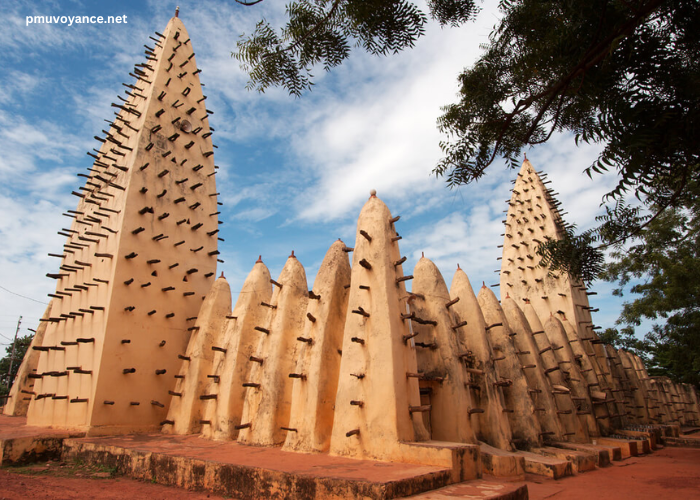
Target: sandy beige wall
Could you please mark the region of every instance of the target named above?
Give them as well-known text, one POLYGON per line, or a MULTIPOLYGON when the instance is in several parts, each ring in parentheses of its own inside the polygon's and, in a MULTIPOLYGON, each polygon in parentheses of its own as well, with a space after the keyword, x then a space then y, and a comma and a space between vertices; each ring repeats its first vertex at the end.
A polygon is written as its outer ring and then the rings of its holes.
POLYGON ((351 270, 347 252, 349 248, 339 239, 329 249, 319 269, 313 288, 310 292, 303 335, 296 339, 299 343, 295 373, 304 374, 305 379, 294 379, 291 411, 287 433, 283 449, 306 452, 327 452, 330 446, 343 343, 343 328, 346 320, 351 270))

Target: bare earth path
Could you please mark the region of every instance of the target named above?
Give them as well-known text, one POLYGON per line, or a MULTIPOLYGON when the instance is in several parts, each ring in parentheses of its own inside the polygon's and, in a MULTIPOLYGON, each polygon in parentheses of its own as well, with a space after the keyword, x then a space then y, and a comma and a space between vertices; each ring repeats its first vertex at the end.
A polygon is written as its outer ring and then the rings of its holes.
POLYGON ((114 477, 110 472, 87 466, 74 466, 55 461, 46 463, 34 464, 19 468, 0 468, 0 500, 22 499, 77 500, 187 500, 218 499, 222 497, 204 492, 191 492, 183 489, 148 483, 121 477, 114 477))
POLYGON ((664 500, 668 499, 681 500, 700 499, 700 449, 666 447, 647 456, 635 457, 618 462, 611 466, 557 481, 541 479, 534 476, 526 477, 530 500, 550 499, 557 500, 618 500, 622 499, 647 500, 664 500))

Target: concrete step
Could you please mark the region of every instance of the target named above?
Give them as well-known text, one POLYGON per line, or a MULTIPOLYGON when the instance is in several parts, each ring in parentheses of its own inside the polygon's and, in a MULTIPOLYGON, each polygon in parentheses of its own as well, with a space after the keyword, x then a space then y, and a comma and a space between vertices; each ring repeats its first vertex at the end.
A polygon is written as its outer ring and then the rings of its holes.
POLYGON ((573 470, 571 462, 526 451, 518 451, 516 454, 524 458, 524 469, 526 473, 544 476, 554 479, 558 479, 564 477, 573 475, 573 470))
POLYGON ((652 432, 639 431, 623 430, 616 430, 615 433, 620 435, 634 438, 638 441, 646 441, 642 448, 644 453, 650 453, 652 450, 657 449, 657 441, 656 434, 652 432))
POLYGON ((490 475, 498 477, 524 477, 524 458, 516 453, 510 452, 493 447, 485 443, 480 443, 480 449, 483 472, 490 475))
POLYGON ((637 449, 638 455, 642 455, 651 453, 652 449, 651 448, 651 443, 649 439, 632 438, 631 440, 637 442, 637 449))
POLYGON ((621 449, 619 446, 608 444, 603 444, 599 442, 597 438, 593 438, 591 444, 601 449, 604 449, 608 451, 611 463, 613 461, 618 461, 622 460, 622 454, 621 449))
POLYGON ((598 445, 579 443, 555 442, 551 446, 571 450, 577 450, 592 453, 596 460, 596 466, 601 467, 609 466, 613 459, 613 453, 611 448, 598 445))
POLYGON ((598 453, 587 451, 549 447, 543 447, 532 450, 536 453, 568 461, 572 464, 573 471, 578 473, 595 470, 598 453))
POLYGON ((637 447, 637 442, 629 440, 613 438, 604 437, 600 437, 596 439, 597 444, 612 446, 620 448, 621 454, 621 458, 624 459, 629 458, 633 456, 638 456, 637 447))
POLYGON ((664 436, 673 437, 679 437, 681 433, 681 426, 677 424, 657 424, 656 427, 660 428, 664 436))
POLYGON ((619 434, 622 436, 626 436, 630 437, 635 438, 639 441, 649 441, 646 447, 650 450, 644 453, 650 453, 651 451, 656 449, 656 433, 652 432, 638 431, 632 431, 625 429, 617 429, 614 434, 619 434))
POLYGON ((63 440, 70 437, 83 437, 85 432, 50 429, 43 427, 26 426, 26 417, 17 417, 0 415, 0 465, 5 466, 11 466, 60 458, 63 440))
POLYGON ((690 435, 691 436, 672 437, 668 437, 664 438, 664 442, 666 446, 675 447, 681 447, 700 448, 700 436, 696 436, 690 435))
POLYGON ((528 500, 528 494, 527 485, 523 483, 514 483, 501 480, 500 481, 496 478, 482 478, 484 479, 470 481, 451 485, 428 492, 413 496, 408 498, 419 500, 454 500, 458 498, 477 500, 528 500))

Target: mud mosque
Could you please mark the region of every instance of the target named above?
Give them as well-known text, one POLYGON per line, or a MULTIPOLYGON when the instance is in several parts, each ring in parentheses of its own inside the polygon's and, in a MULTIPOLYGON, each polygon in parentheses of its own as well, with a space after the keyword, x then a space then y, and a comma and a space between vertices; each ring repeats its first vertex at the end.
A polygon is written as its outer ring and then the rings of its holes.
POLYGON ((76 431, 95 437, 147 433, 198 436, 204 440, 236 442, 243 446, 276 447, 287 452, 442 467, 448 471, 444 484, 479 478, 483 472, 502 477, 530 472, 557 478, 597 467, 627 456, 650 452, 657 440, 678 435, 681 426, 698 425, 698 397, 693 387, 649 376, 639 357, 599 341, 585 285, 538 267, 537 244, 560 235, 566 226, 547 177, 525 160, 515 180, 505 216, 498 299, 489 286, 473 287, 465 270, 457 268, 449 290, 440 271, 428 258, 421 258, 413 270, 404 270, 396 217, 373 191, 359 214, 355 243, 332 242, 312 286, 293 251, 279 276, 273 278, 262 260, 255 262, 234 304, 227 280, 216 274, 220 233, 212 135, 192 42, 177 15, 146 44, 145 61, 136 64, 111 120, 91 155, 95 161, 76 192, 77 207, 64 213, 71 221, 63 248, 57 252, 56 287, 4 409, 6 415, 26 415, 27 425, 76 431))

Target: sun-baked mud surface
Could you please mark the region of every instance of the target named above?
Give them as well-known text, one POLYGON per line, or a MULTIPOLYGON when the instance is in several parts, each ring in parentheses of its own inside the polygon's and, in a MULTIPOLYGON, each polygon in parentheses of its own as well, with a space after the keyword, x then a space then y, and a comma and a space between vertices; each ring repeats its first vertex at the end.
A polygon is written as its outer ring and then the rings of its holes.
POLYGON ((527 479, 530 500, 550 499, 583 500, 619 500, 623 499, 646 500, 677 499, 700 499, 700 449, 666 447, 645 456, 635 457, 615 462, 611 466, 556 481, 528 475, 527 479))
POLYGON ((154 500, 185 500, 218 499, 222 497, 204 492, 192 492, 177 488, 147 483, 117 476, 110 469, 99 467, 55 461, 19 467, 0 468, 0 500, 29 499, 70 500, 139 500, 143 499, 154 500))

